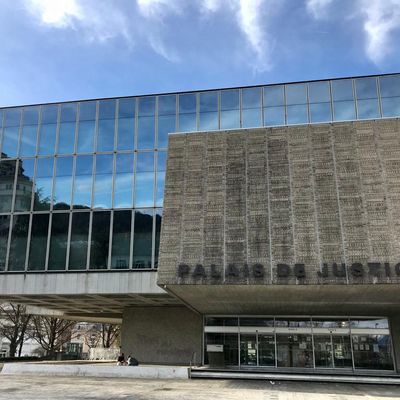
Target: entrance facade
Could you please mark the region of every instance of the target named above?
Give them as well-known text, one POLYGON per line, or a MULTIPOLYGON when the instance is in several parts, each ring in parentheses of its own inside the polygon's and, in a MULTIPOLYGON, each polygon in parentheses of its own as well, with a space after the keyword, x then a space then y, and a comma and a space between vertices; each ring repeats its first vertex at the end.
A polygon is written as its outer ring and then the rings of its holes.
POLYGON ((204 321, 204 363, 209 365, 210 353, 217 351, 221 353, 219 358, 227 368, 275 368, 322 369, 342 371, 372 370, 381 371, 394 371, 392 342, 387 318, 327 317, 289 317, 281 316, 277 317, 219 316, 205 316, 204 321))

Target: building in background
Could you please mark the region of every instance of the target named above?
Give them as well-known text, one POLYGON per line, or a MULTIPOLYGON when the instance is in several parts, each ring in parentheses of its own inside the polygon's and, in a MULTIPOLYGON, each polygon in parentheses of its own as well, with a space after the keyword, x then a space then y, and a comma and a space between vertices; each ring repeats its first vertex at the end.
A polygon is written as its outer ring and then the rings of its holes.
POLYGON ((297 368, 349 372, 395 373, 400 371, 400 327, 398 290, 400 273, 400 74, 385 75, 192 92, 14 107, 1 109, 0 212, 0 300, 29 304, 31 311, 87 321, 122 323, 122 350, 143 362, 223 365, 232 368, 297 368))

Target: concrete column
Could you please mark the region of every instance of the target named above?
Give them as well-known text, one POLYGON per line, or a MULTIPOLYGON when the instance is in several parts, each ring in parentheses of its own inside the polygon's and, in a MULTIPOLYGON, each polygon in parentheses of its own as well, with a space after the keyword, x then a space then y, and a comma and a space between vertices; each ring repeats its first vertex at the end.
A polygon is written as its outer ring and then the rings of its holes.
POLYGON ((397 374, 398 373, 400 373, 400 316, 396 315, 389 318, 390 329, 394 351, 395 365, 397 374))

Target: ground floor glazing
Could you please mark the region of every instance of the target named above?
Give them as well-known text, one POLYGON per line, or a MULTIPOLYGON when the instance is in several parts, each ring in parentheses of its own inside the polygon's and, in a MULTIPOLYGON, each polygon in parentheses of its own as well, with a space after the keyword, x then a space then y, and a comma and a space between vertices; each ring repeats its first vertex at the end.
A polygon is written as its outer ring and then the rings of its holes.
POLYGON ((393 351, 388 319, 381 317, 335 317, 237 316, 205 316, 204 321, 204 364, 208 364, 212 367, 267 368, 299 368, 328 369, 342 371, 373 370, 394 371, 393 351))

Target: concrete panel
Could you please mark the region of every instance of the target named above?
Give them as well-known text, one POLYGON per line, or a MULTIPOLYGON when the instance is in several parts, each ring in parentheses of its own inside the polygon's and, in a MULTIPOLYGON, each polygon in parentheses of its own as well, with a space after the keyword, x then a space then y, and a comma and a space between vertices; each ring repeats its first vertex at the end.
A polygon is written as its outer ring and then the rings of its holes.
POLYGON ((190 310, 184 307, 163 307, 142 308, 138 307, 125 310, 123 315, 122 334, 121 340, 122 344, 122 350, 126 355, 131 354, 141 363, 147 363, 189 365, 192 358, 194 363, 199 364, 201 361, 202 339, 202 317, 190 310))

